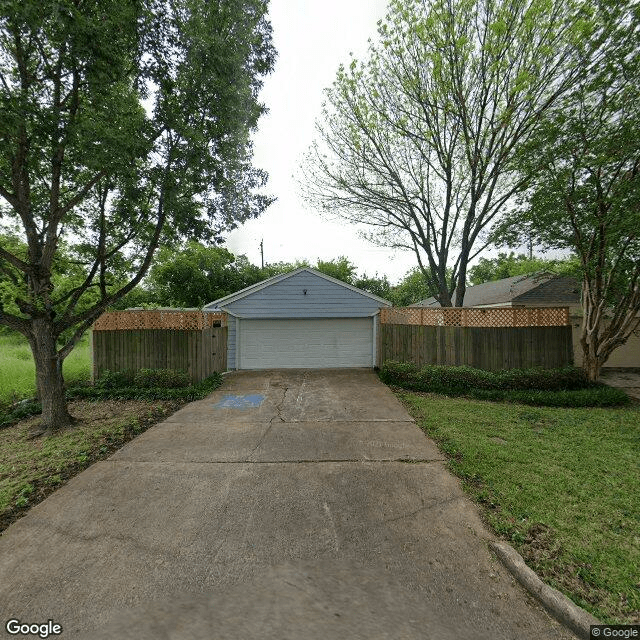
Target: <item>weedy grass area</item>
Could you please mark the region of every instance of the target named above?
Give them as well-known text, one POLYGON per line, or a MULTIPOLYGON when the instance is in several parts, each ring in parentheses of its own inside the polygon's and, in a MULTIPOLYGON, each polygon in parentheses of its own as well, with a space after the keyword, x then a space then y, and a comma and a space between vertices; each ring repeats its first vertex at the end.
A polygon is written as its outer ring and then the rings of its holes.
POLYGON ((185 373, 160 370, 145 370, 129 378, 123 374, 112 374, 94 386, 89 385, 91 361, 88 339, 84 339, 64 361, 64 374, 70 413, 76 419, 73 425, 54 434, 32 437, 38 422, 40 409, 36 402, 14 407, 14 401, 35 396, 35 369, 29 345, 20 335, 0 334, 0 532, 64 483, 94 462, 105 458, 152 425, 163 419, 187 402, 207 395, 222 384, 222 376, 217 373, 193 386, 185 373))
POLYGON ((498 403, 407 391, 396 388, 396 393, 425 432, 436 441, 447 456, 449 468, 461 478, 465 489, 482 507, 485 518, 496 533, 510 542, 524 557, 528 565, 549 584, 559 589, 592 614, 608 623, 640 623, 640 426, 640 407, 616 408, 557 408, 498 403))
POLYGON ((76 421, 74 425, 55 434, 36 438, 30 437, 30 431, 39 418, 35 416, 0 430, 0 532, 10 524, 68 480, 93 463, 105 458, 151 426, 175 411, 184 402, 168 401, 155 402, 136 400, 123 401, 103 400, 98 402, 82 401, 70 403, 69 408, 76 421))
MULTIPOLYGON (((0 334, 0 407, 8 405, 18 400, 35 396, 35 367, 30 347, 25 338, 18 334, 0 334)), ((88 338, 86 335, 63 362, 63 373, 67 384, 72 385, 85 383, 89 381, 91 373, 91 357, 88 338)))

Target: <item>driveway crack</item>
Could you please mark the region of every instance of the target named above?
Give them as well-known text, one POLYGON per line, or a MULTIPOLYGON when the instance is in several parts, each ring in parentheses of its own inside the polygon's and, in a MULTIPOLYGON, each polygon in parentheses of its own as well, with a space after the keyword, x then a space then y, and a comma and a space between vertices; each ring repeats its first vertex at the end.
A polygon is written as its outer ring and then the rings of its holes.
POLYGON ((258 442, 247 457, 247 462, 251 462, 251 458, 262 445, 273 427, 274 421, 279 421, 280 423, 284 423, 284 419, 282 417, 282 411, 289 387, 284 387, 282 397, 279 402, 275 405, 276 413, 271 419, 267 428, 260 438, 258 442))

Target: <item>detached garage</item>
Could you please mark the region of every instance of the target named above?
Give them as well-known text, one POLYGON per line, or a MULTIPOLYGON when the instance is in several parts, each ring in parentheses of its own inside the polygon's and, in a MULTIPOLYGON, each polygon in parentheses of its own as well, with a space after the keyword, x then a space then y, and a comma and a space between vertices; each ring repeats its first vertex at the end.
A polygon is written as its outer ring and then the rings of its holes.
POLYGON ((374 367, 376 363, 376 338, 379 308, 391 306, 390 302, 309 268, 301 268, 286 274, 276 276, 206 305, 204 311, 225 311, 228 315, 228 337, 227 366, 231 369, 374 367))

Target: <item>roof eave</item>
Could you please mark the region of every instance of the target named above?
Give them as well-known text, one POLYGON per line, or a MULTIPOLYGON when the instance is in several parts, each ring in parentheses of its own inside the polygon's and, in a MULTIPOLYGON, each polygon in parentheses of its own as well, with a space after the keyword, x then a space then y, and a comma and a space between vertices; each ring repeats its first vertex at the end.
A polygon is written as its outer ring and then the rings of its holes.
POLYGON ((272 285, 282 281, 304 271, 311 273, 324 279, 344 287, 362 295, 370 298, 386 306, 391 307, 392 303, 388 301, 356 287, 311 268, 307 267, 302 267, 284 274, 279 274, 234 293, 207 304, 203 308, 203 310, 209 310, 220 309, 238 300, 248 296, 272 285))

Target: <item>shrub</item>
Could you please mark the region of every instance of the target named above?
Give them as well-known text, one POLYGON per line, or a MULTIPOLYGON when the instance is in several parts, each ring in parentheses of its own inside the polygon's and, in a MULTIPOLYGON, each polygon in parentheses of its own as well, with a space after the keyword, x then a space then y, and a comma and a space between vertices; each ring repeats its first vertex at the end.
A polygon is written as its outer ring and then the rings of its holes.
POLYGON ((180 400, 191 401, 204 398, 222 384, 223 379, 221 373, 214 373, 213 375, 194 385, 178 388, 153 387, 143 388, 134 386, 113 388, 93 387, 78 387, 67 390, 67 399, 127 399, 150 400, 180 400))
POLYGON ((95 383, 95 388, 102 389, 115 389, 132 386, 134 378, 134 373, 130 371, 115 371, 105 370, 100 377, 95 383))
POLYGON ((186 371, 167 369, 142 369, 135 373, 133 381, 133 386, 143 388, 165 388, 167 389, 187 387, 191 385, 191 379, 189 375, 186 371))
POLYGON ((473 389, 468 395, 474 398, 483 400, 504 401, 535 406, 564 407, 608 407, 628 405, 631 401, 628 395, 620 389, 604 386, 585 389, 552 391, 546 390, 507 390, 503 391, 495 390, 473 389))
POLYGON ((623 391, 588 381, 583 371, 575 367, 566 367, 554 369, 533 368, 524 370, 515 369, 496 372, 487 371, 465 366, 446 366, 426 365, 422 367, 409 363, 387 362, 381 368, 379 374, 383 382, 412 390, 458 396, 462 395, 487 400, 516 402, 530 405, 567 407, 614 406, 627 404, 630 400, 623 391))
POLYGON ((471 389, 500 390, 573 390, 599 386, 589 382, 582 370, 575 367, 566 367, 554 369, 531 368, 522 370, 516 369, 495 372, 478 369, 466 366, 449 366, 427 365, 420 367, 410 363, 387 362, 381 368, 380 377, 385 382, 419 390, 460 394, 471 389))

